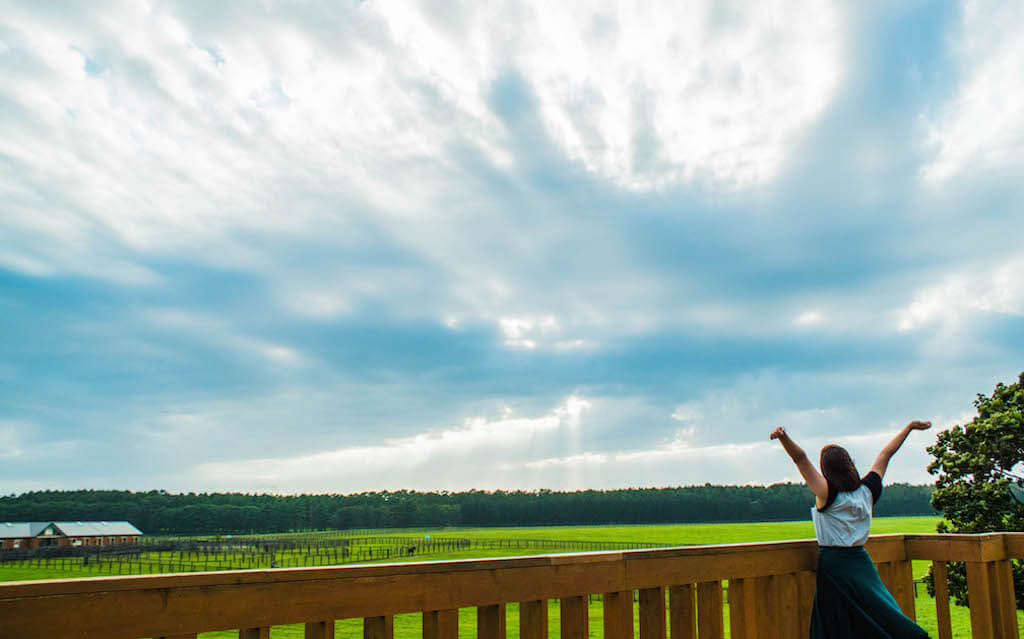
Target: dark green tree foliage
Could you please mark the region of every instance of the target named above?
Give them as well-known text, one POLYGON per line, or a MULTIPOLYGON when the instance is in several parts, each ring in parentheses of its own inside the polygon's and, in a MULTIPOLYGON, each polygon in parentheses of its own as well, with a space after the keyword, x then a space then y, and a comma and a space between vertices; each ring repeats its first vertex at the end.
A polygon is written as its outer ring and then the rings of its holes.
MULTIPOLYGON (((291 496, 230 493, 172 494, 165 491, 44 491, 0 498, 0 521, 79 520, 128 520, 148 534, 169 533, 177 534, 243 532, 275 532, 322 529, 473 526, 669 523, 685 522, 790 520, 808 518, 814 496, 802 485, 785 483, 768 486, 703 486, 562 492, 550 491, 503 491, 427 492, 405 491, 291 496)), ((876 510, 877 515, 935 514, 929 505, 931 486, 889 485, 876 510)))
MULTIPOLYGON (((978 414, 967 424, 955 426, 938 434, 937 442, 927 450, 936 458, 928 467, 929 473, 938 475, 932 500, 933 506, 944 513, 938 528, 939 532, 978 533, 1001 531, 1024 531, 1024 504, 1021 499, 1024 476, 1021 465, 1024 460, 1024 372, 1016 383, 1009 385, 997 384, 991 396, 979 394, 974 403, 978 414)), ((950 593, 961 606, 967 604, 965 567, 962 563, 950 563, 950 593)), ((1024 607, 1024 569, 1020 562, 1013 562, 1018 608, 1024 607)))

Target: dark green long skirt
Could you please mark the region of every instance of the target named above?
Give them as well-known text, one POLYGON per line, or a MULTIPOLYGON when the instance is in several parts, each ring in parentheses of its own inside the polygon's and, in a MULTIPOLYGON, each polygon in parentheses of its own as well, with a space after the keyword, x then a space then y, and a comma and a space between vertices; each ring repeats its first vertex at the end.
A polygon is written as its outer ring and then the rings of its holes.
POLYGON ((817 578, 810 632, 811 639, 917 639, 929 637, 923 629, 903 614, 894 598, 885 587, 867 551, 861 547, 852 548, 822 547, 819 551, 817 578))

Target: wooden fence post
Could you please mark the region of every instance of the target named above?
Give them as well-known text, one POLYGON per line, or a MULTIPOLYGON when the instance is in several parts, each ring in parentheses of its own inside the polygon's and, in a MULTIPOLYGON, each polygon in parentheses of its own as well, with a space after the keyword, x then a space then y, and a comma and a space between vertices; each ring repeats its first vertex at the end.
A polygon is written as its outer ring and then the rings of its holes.
POLYGON ((604 639, 634 639, 633 612, 633 598, 632 591, 603 593, 602 598, 604 639))
POLYGON ((754 578, 754 585, 756 593, 757 622, 758 628, 771 628, 778 632, 779 624, 779 603, 778 580, 775 575, 754 578))
POLYGON ((1003 559, 992 563, 990 569, 992 573, 993 592, 999 612, 1002 627, 1003 637, 1010 639, 1019 639, 1019 630, 1017 622, 1016 601, 1012 568, 1012 562, 1008 559, 1003 559))
POLYGON ((912 563, 910 560, 901 560, 892 563, 893 582, 896 590, 893 593, 905 615, 911 619, 916 621, 916 611, 914 585, 913 580, 912 563))
POLYGON ((643 589, 639 590, 639 639, 666 639, 666 623, 665 594, 662 587, 643 589))
POLYGON ((698 631, 699 639, 724 639, 724 622, 722 600, 722 582, 718 580, 697 583, 698 631))
POLYGON ((994 624, 991 602, 991 586, 986 563, 978 562, 966 562, 968 586, 968 600, 970 612, 972 639, 995 639, 994 624))
POLYGON ((477 639, 506 639, 506 609, 504 604, 497 604, 499 605, 477 606, 477 639))
POLYGON ((450 610, 430 611, 424 612, 422 616, 422 635, 423 639, 458 639, 458 609, 448 609, 450 610))
POLYGON ((732 639, 757 639, 756 619, 756 603, 753 579, 730 579, 728 585, 728 599, 730 615, 730 635, 732 639))
POLYGON ((697 613, 695 603, 695 588, 693 584, 672 585, 669 589, 669 601, 670 635, 672 639, 697 639, 697 613))
POLYGON ((548 600, 535 600, 533 601, 523 601, 519 603, 520 639, 548 639, 548 600))
MULTIPOLYGON (((393 639, 393 615, 369 617, 364 618, 364 630, 363 635, 364 639, 393 639)), ((331 634, 324 639, 333 639, 334 636, 333 632, 334 626, 333 622, 330 622, 331 634)))
POLYGON ((779 623, 781 636, 796 639, 802 639, 806 631, 800 624, 800 592, 797 573, 792 573, 777 575, 777 583, 779 602, 779 623))
POLYGON ((946 561, 932 561, 932 571, 935 594, 936 615, 938 639, 952 639, 948 584, 948 571, 946 561))
POLYGON ((587 596, 573 596, 560 599, 560 621, 561 639, 589 639, 589 614, 587 596))

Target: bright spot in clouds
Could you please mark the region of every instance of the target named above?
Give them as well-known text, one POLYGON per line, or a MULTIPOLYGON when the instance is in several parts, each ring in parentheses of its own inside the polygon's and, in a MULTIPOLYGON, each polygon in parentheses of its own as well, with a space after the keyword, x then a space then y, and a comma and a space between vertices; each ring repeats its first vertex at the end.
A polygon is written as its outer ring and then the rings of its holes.
POLYGON ((505 344, 510 347, 533 349, 537 347, 537 339, 560 332, 561 328, 556 318, 549 316, 538 318, 526 318, 504 317, 499 320, 500 329, 505 338, 505 344))
POLYGON ((646 189, 704 177, 731 187, 749 186, 771 179, 799 135, 822 111, 835 90, 839 74, 838 8, 826 3, 805 3, 800 6, 801 20, 790 20, 795 7, 783 1, 731 6, 711 0, 697 3, 589 4, 532 3, 523 9, 532 23, 513 53, 529 84, 535 87, 542 117, 557 142, 585 167, 627 188, 646 189))
POLYGON ((796 320, 798 325, 805 326, 812 326, 821 323, 823 319, 823 314, 818 311, 807 311, 800 314, 796 320))

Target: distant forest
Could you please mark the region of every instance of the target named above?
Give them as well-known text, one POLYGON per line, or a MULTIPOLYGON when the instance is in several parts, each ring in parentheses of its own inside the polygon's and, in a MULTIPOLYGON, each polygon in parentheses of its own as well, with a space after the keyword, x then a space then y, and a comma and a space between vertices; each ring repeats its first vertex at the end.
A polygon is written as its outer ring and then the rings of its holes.
MULTIPOLYGON (((355 494, 287 495, 229 493, 175 494, 157 490, 145 492, 88 490, 70 491, 43 491, 0 497, 0 521, 83 520, 129 520, 146 534, 176 534, 274 532, 323 529, 476 526, 621 524, 795 520, 808 518, 813 496, 803 485, 788 483, 766 486, 703 486, 562 492, 554 491, 372 492, 355 494)), ((933 486, 896 484, 887 486, 875 510, 876 515, 937 515, 929 504, 933 486)))

